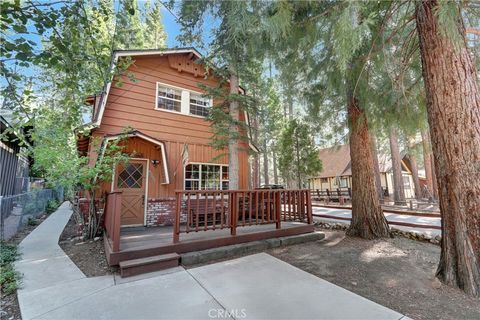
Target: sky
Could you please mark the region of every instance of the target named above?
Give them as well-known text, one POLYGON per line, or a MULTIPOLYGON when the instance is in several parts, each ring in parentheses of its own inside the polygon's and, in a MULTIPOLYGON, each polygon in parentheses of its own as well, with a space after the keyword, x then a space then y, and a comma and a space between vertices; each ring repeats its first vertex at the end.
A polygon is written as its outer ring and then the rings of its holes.
POLYGON ((180 25, 176 22, 176 18, 164 7, 162 7, 163 22, 164 24, 165 30, 167 34, 167 46, 170 47, 176 47, 180 45, 176 38, 180 33, 180 25))

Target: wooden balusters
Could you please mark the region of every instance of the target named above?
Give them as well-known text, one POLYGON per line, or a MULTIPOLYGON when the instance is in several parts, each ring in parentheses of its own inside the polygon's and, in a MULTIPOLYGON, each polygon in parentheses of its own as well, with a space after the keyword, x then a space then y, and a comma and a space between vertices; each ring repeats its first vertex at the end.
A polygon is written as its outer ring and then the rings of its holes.
POLYGON ((190 191, 177 191, 174 231, 174 242, 178 242, 180 233, 199 232, 226 228, 230 228, 231 235, 237 235, 237 227, 244 227, 262 224, 275 224, 277 229, 281 229, 281 221, 295 221, 312 223, 311 190, 200 190, 192 190, 190 191))

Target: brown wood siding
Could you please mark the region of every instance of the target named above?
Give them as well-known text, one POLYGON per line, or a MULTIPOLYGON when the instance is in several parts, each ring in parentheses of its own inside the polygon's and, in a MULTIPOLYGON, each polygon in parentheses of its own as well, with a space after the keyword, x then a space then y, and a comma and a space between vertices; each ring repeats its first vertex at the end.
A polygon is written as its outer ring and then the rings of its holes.
MULTIPOLYGON (((149 183, 148 198, 161 198, 174 196, 174 190, 184 189, 184 170, 181 155, 185 143, 189 146, 189 162, 228 164, 227 150, 223 151, 216 150, 209 145, 213 133, 209 122, 203 118, 155 109, 156 103, 156 83, 158 82, 192 91, 203 92, 198 86, 199 83, 210 86, 217 86, 217 80, 212 77, 208 79, 197 77, 187 72, 180 72, 171 68, 166 56, 157 56, 153 57, 137 57, 128 70, 135 77, 135 83, 122 76, 123 86, 112 85, 100 127, 94 131, 94 135, 102 136, 121 133, 126 127, 130 127, 165 143, 166 154, 170 179, 170 185, 161 184, 162 178, 162 164, 155 167, 149 162, 149 183)), ((135 151, 141 154, 140 158, 161 160, 161 154, 154 144, 138 138, 133 138, 128 141, 126 151, 130 153, 135 151)), ((247 143, 241 142, 239 160, 240 171, 239 176, 239 185, 242 190, 248 188, 248 162, 247 143)), ((106 182, 103 186, 103 191, 110 191, 112 182, 106 182)), ((242 114, 241 119, 245 120, 242 114)))

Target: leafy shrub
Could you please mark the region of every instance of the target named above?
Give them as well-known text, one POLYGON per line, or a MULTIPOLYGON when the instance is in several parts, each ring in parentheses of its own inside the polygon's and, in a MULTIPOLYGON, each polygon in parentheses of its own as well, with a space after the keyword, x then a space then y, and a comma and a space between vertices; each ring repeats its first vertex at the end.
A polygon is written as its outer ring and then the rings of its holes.
POLYGON ((60 204, 59 203, 56 199, 52 199, 48 200, 45 211, 46 211, 47 214, 50 214, 56 211, 60 204))
POLYGON ((6 295, 8 295, 15 292, 19 285, 21 277, 19 273, 14 270, 13 263, 17 258, 18 256, 17 246, 12 244, 1 242, 0 245, 0 270, 1 268, 0 277, 0 282, 1 292, 6 295))
POLYGON ((6 264, 13 263, 16 259, 18 256, 17 246, 15 245, 4 242, 0 242, 0 248, 1 246, 0 255, 0 266, 4 267, 6 264))
POLYGON ((34 226, 38 225, 38 221, 34 218, 30 217, 28 219, 28 225, 33 226, 34 226))
POLYGON ((0 274, 0 280, 1 290, 3 294, 8 295, 13 293, 18 289, 20 281, 20 274, 16 271, 14 270, 13 265, 8 265, 7 267, 3 268, 1 273, 0 274))

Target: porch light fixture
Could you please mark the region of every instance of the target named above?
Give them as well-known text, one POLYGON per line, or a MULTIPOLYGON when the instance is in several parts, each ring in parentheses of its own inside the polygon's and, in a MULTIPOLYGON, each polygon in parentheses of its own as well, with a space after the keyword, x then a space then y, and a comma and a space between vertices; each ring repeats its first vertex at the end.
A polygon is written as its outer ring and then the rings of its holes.
POLYGON ((151 160, 151 162, 154 167, 160 163, 160 161, 158 160, 151 160))

